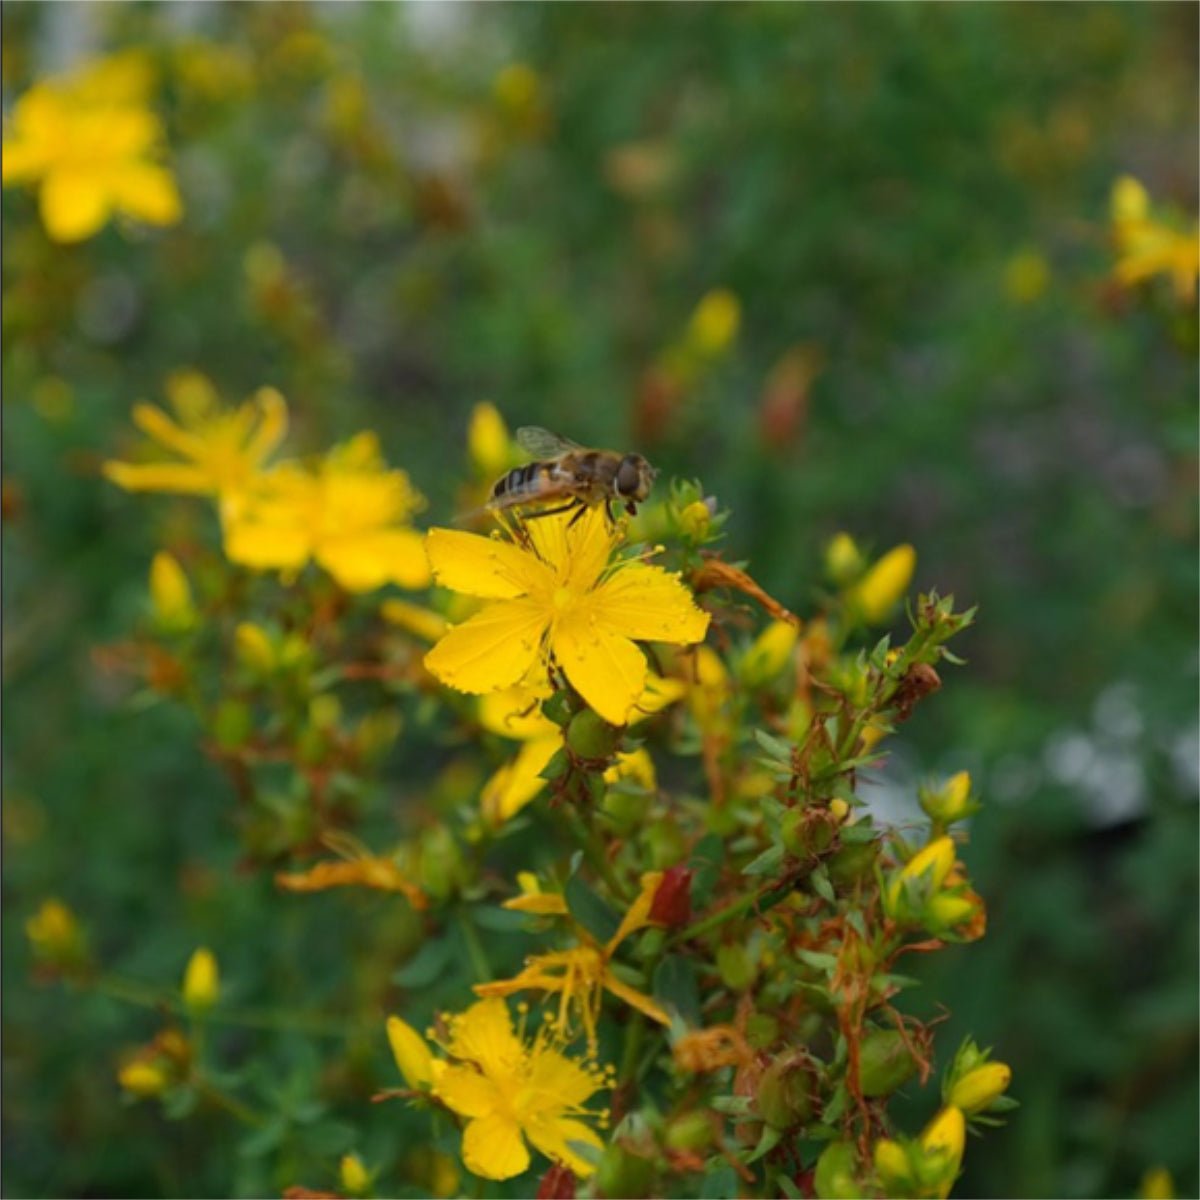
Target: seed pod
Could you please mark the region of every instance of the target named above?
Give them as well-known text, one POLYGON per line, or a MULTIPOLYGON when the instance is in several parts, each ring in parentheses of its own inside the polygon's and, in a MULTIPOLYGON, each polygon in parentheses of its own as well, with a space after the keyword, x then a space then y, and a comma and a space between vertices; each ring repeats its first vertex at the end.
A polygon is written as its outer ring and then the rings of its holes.
POLYGON ((859 1062, 859 1079, 861 1090, 864 1096, 875 1098, 890 1095, 916 1072, 917 1064, 903 1036, 896 1030, 874 1030, 861 1042, 859 1062))
POLYGON ((588 708, 574 715, 568 727, 566 741, 571 752, 578 758, 589 761, 605 761, 612 756, 620 739, 620 732, 588 708))
POLYGON ((759 1081, 755 1099, 758 1112, 769 1125, 776 1129, 785 1130, 804 1124, 812 1118, 814 1111, 812 1092, 812 1081, 806 1068, 795 1057, 776 1060, 764 1073, 759 1081))

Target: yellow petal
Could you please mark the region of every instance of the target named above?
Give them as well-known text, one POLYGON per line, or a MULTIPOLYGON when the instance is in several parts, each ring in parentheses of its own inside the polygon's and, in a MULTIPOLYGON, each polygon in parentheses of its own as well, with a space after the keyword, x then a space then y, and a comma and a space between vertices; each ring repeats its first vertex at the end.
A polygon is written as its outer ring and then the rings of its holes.
POLYGON ((183 464, 132 464, 116 461, 108 461, 103 464, 102 470, 105 477, 124 490, 132 492, 159 492, 192 495, 209 495, 212 491, 211 481, 208 475, 197 467, 183 464))
POLYGON ((486 819, 495 826, 512 817, 543 791, 548 782, 539 776, 562 742, 556 729, 553 736, 534 739, 525 743, 514 760, 499 769, 485 784, 480 799, 481 810, 486 819))
POLYGON ((182 203, 174 177, 166 168, 155 164, 134 162, 123 166, 113 179, 111 187, 116 205, 127 214, 152 225, 170 225, 178 222, 182 214, 182 203))
POLYGON ((653 871, 642 874, 640 892, 624 916, 618 928, 606 946, 606 950, 609 954, 631 933, 645 926, 648 922, 651 909, 663 876, 662 871, 653 871))
POLYGON ((677 576, 658 567, 636 564, 619 570, 594 592, 591 601, 597 619, 614 632, 633 639, 688 644, 703 640, 710 620, 709 615, 697 607, 690 593, 677 576))
POLYGON ((398 1068, 410 1088, 417 1089, 430 1085, 433 1081, 433 1055, 424 1038, 411 1026, 395 1015, 389 1017, 386 1026, 389 1043, 398 1068))
POLYGON ((388 599, 381 606, 381 615, 388 621, 429 642, 435 642, 446 633, 448 626, 446 618, 439 613, 404 601, 388 599))
POLYGON ((449 1048, 454 1057, 475 1063, 488 1075, 498 1078, 514 1070, 523 1058, 524 1050, 514 1031, 507 1005, 503 999, 489 998, 478 1001, 464 1012, 451 1018, 450 1026, 451 1036, 449 1048))
POLYGON ((552 636, 553 653, 573 686, 595 712, 613 725, 624 725, 634 704, 642 693, 647 670, 646 661, 642 653, 633 642, 598 625, 591 627, 585 615, 577 615, 559 624, 552 636))
POLYGON ((435 582, 452 590, 483 598, 505 599, 522 596, 539 585, 546 586, 550 578, 548 569, 528 552, 512 543, 460 531, 435 528, 428 531, 426 547, 435 582))
POLYGON ((444 683, 457 690, 476 695, 511 686, 523 677, 537 658, 547 620, 541 608, 529 600, 513 599, 493 603, 463 623, 452 628, 426 655, 424 661, 426 668, 444 683))
POLYGON ((606 990, 645 1015, 661 1024, 669 1026, 671 1021, 669 1016, 653 999, 617 978, 611 971, 607 971, 604 978, 604 986, 606 990))
POLYGON ((484 728, 501 736, 521 740, 549 735, 557 731, 558 727, 541 713, 541 702, 549 693, 549 686, 530 687, 523 683, 515 687, 487 694, 479 703, 479 719, 484 728))
POLYGON ((255 394, 252 401, 260 413, 260 424, 245 446, 245 454, 250 461, 261 462, 279 445, 286 433, 288 424, 288 412, 285 399, 275 388, 262 387, 255 394))
POLYGON ((494 1111, 503 1102, 494 1082, 470 1064, 447 1063, 438 1074, 433 1090, 439 1099, 460 1116, 473 1117, 484 1116, 494 1111))
POLYGON ((310 533, 298 525, 292 526, 257 521, 244 513, 225 521, 224 547, 226 556, 230 561, 258 570, 299 570, 307 562, 311 548, 310 533))
POLYGON ((66 243, 80 241, 90 237, 100 230, 108 219, 111 210, 110 197, 102 180, 95 174, 88 171, 59 169, 47 174, 42 183, 39 197, 42 220, 47 232, 52 239, 66 243))
POLYGON ((595 1171, 596 1161, 604 1146, 603 1141, 593 1129, 581 1121, 569 1118, 548 1118, 540 1116, 527 1120, 523 1128, 533 1145, 542 1153, 553 1160, 563 1164, 581 1178, 586 1178, 595 1171), (573 1143, 591 1147, 598 1153, 594 1158, 585 1157, 572 1147, 573 1143))
POLYGON ((401 529, 381 529, 324 540, 317 549, 316 560, 347 591, 359 593, 374 590, 389 582, 395 582, 409 588, 422 588, 429 583, 429 569, 421 535, 413 530, 401 529))
POLYGON ((647 675, 642 695, 638 699, 635 711, 631 716, 631 721, 639 721, 664 709, 678 700, 686 693, 686 687, 683 682, 677 679, 661 677, 651 671, 647 675))
POLYGON ((464 1163, 472 1173, 492 1180, 505 1180, 520 1174, 529 1167, 530 1157, 522 1139, 520 1128, 515 1121, 503 1116, 493 1114, 470 1121, 464 1132, 462 1150, 464 1163))
POLYGON ((136 404, 132 412, 132 419, 139 428, 163 447, 175 452, 184 458, 196 460, 204 456, 205 446, 202 438, 185 430, 160 409, 150 404, 136 404))
POLYGON ((528 1085, 532 1091, 551 1097, 559 1108, 577 1108, 583 1105, 602 1084, 602 1077, 595 1067, 589 1068, 576 1059, 568 1057, 552 1046, 542 1043, 532 1051, 529 1063, 528 1085))
POLYGON ((2 153, 0 157, 0 175, 4 186, 28 182, 40 176, 45 170, 48 160, 47 150, 46 146, 30 138, 13 137, 4 139, 2 153))

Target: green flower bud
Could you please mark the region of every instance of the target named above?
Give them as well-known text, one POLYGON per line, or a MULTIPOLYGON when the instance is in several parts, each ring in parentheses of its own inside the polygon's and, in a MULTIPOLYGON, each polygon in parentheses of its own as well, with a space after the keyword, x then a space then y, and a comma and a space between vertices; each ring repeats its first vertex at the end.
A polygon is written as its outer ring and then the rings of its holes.
POLYGON ((595 1176, 597 1193, 608 1200, 630 1200, 651 1195, 655 1176, 655 1165, 651 1160, 632 1153, 619 1144, 612 1144, 606 1149, 599 1162, 595 1176))
POLYGON ((253 728, 253 718, 249 706, 240 700, 226 699, 219 704, 213 716, 212 732, 216 741, 221 748, 228 751, 238 749, 248 740, 253 728))
POLYGON ((811 1120, 814 1113, 811 1078, 808 1071, 795 1059, 783 1058, 775 1061, 760 1078, 755 1096, 756 1107, 763 1120, 773 1128, 785 1130, 802 1125, 811 1120))
POLYGON ((690 1151, 699 1153, 708 1149, 713 1143, 713 1123, 707 1112, 693 1111, 674 1118, 666 1128, 664 1139, 666 1146, 671 1150, 690 1151))
POLYGON ((838 1140, 829 1144, 818 1159, 814 1179, 816 1194, 821 1200, 859 1200, 864 1194, 856 1179, 856 1158, 853 1143, 838 1140))
POLYGON ((586 709, 573 716, 567 731, 566 742, 571 752, 578 758, 589 761, 607 761, 614 753, 620 740, 620 731, 608 724, 590 709, 586 709))
POLYGON ((910 1078, 917 1071, 917 1063, 903 1037, 898 1030, 874 1030, 865 1037, 860 1045, 859 1070, 859 1081, 863 1095, 869 1097, 883 1097, 892 1093, 910 1078))
POLYGON ((722 944, 717 950, 716 963, 718 973, 723 983, 732 990, 742 992, 752 984, 756 974, 756 964, 744 944, 738 942, 722 944))

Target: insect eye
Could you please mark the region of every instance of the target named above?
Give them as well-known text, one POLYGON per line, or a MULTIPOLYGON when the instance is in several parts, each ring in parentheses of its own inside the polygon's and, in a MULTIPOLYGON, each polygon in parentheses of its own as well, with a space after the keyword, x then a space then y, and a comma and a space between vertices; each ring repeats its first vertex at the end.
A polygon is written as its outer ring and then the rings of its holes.
POLYGON ((641 474, 636 459, 632 456, 628 456, 622 460, 618 469, 615 482, 616 491, 622 496, 633 494, 639 486, 641 474))

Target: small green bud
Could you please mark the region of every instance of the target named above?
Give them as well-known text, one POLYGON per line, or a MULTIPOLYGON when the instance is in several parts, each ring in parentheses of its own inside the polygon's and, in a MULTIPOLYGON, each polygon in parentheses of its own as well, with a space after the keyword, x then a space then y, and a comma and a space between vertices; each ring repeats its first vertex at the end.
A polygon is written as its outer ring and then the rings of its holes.
POLYGON ((716 955, 716 966, 720 977, 725 986, 735 991, 744 991, 752 984, 756 974, 756 965, 746 947, 740 942, 722 944, 718 949, 716 955))
POLYGON ((646 830, 645 837, 653 868, 665 870, 681 861, 687 853, 687 845, 682 833, 677 826, 670 822, 660 821, 646 830))
POLYGON ((547 719, 560 726, 564 726, 572 719, 573 711, 568 695, 564 692, 559 691, 550 696, 543 702, 541 710, 543 714, 547 719))
POLYGON ((220 747, 225 750, 235 750, 247 741, 252 731, 253 723, 252 713, 248 705, 237 699, 226 699, 219 704, 213 716, 212 732, 215 739, 220 747))
POLYGON ((815 1194, 822 1200, 859 1200, 864 1194, 856 1179, 856 1158, 853 1143, 837 1140, 829 1144, 818 1159, 814 1177, 815 1194))
POLYGON ((608 1200, 630 1200, 651 1195, 655 1174, 655 1165, 651 1160, 632 1153, 619 1144, 612 1144, 604 1152, 597 1168, 595 1179, 598 1194, 608 1200))
POLYGON ((699 1153, 708 1149, 713 1143, 713 1130, 712 1121, 707 1113, 700 1111, 692 1111, 674 1118, 666 1128, 664 1139, 666 1146, 671 1150, 690 1151, 699 1153))
POLYGON ((896 1030, 873 1030, 863 1040, 860 1047, 859 1070, 859 1081, 863 1095, 871 1098, 887 1096, 896 1090, 916 1072, 917 1064, 902 1035, 896 1030))
POLYGON ((624 836, 634 831, 645 818, 653 798, 645 792, 636 794, 619 788, 610 788, 605 796, 601 805, 601 810, 613 823, 618 833, 624 836))
POLYGON ((765 1121, 775 1129, 786 1130, 804 1124, 812 1118, 814 1110, 810 1075, 796 1059, 775 1060, 761 1078, 755 1096, 757 1110, 765 1121))
POLYGON ((579 758, 590 761, 605 761, 613 755, 620 740, 620 731, 609 725, 591 709, 585 709, 573 717, 567 730, 566 742, 571 752, 579 758))

